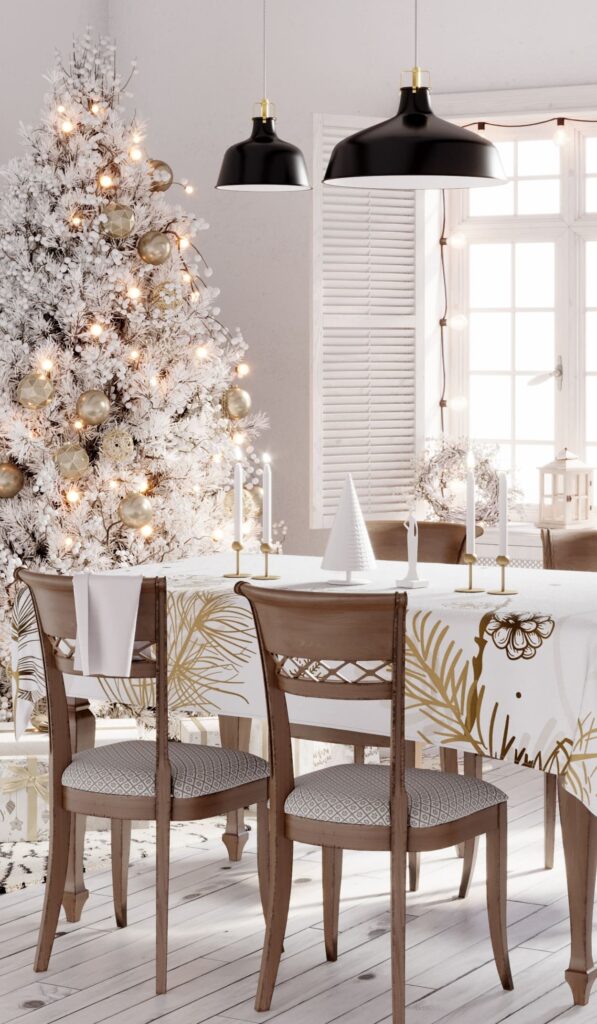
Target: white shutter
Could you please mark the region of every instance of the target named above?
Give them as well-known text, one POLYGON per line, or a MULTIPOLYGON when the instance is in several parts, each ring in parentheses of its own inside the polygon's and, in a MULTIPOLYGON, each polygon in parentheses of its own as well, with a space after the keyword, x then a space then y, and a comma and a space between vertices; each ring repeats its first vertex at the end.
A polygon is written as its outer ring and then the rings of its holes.
MULTIPOLYGON (((366 518, 397 518, 409 511, 412 502, 416 429, 415 316, 416 282, 415 236, 416 232, 416 203, 413 191, 362 190, 316 184, 314 200, 313 469, 312 482, 313 526, 330 526, 345 476, 351 471, 366 518)), ((316 134, 316 182, 322 178, 334 144, 372 121, 359 118, 333 118, 321 117, 316 134)))

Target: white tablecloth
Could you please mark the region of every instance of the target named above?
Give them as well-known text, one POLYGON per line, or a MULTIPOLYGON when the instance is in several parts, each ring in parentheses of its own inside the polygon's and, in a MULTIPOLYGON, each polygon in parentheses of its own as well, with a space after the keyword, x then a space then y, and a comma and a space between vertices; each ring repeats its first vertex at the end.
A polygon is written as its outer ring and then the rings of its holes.
MULTIPOLYGON (((543 770, 561 773, 569 789, 597 814, 597 575, 590 573, 511 569, 507 582, 520 592, 513 597, 455 593, 453 588, 465 584, 465 566, 426 565, 420 567, 430 582, 429 588, 409 591, 406 675, 406 733, 409 738, 511 760, 543 770)), ((171 707, 203 715, 218 714, 265 717, 264 689, 252 620, 246 602, 233 593, 233 581, 221 576, 232 568, 232 556, 219 554, 167 564, 142 566, 145 575, 165 575, 168 580, 169 683, 171 707)), ((43 694, 38 637, 31 625, 30 600, 24 591, 14 607, 14 648, 18 687, 17 730, 23 732, 33 700, 43 694)), ((382 701, 359 704, 357 718, 352 702, 290 699, 291 717, 296 722, 389 734, 389 710, 382 701)), ((153 706, 155 699, 151 681, 70 678, 67 682, 68 695, 117 701, 137 706, 153 706)), ((316 557, 281 556, 272 559, 272 570, 280 573, 282 580, 259 585, 321 589, 329 578, 316 557)), ((367 589, 393 590, 406 569, 403 563, 379 562, 367 589)), ((478 568, 475 582, 485 587, 498 585, 497 568, 478 568)), ((259 573, 263 566, 258 556, 246 556, 242 568, 259 573)))

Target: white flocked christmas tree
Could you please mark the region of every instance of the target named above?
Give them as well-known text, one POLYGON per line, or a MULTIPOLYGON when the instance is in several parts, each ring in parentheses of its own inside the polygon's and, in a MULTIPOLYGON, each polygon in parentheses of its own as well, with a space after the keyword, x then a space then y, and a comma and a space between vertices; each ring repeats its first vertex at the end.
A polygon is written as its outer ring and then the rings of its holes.
POLYGON ((175 182, 168 164, 156 159, 142 123, 125 115, 122 103, 128 94, 115 69, 115 48, 108 40, 93 41, 89 33, 75 44, 68 64, 57 59, 39 126, 22 130, 27 151, 4 168, 0 212, 0 568, 3 585, 0 611, 1 661, 7 663, 11 583, 15 567, 22 563, 52 571, 97 570, 195 555, 229 540, 230 512, 225 493, 239 449, 243 452, 247 484, 259 484, 252 438, 265 424, 262 416, 249 414, 250 398, 244 387, 246 345, 238 331, 232 335, 218 319, 217 290, 208 284, 211 273, 196 238, 209 225, 169 200, 177 188, 188 208, 192 186, 175 182))

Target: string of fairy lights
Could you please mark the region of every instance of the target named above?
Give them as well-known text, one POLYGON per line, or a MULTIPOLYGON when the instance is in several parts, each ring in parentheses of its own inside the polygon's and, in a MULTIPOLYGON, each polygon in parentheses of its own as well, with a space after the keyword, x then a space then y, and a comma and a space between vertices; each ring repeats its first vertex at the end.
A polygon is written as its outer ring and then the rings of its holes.
MULTIPOLYGON (((466 317, 459 313, 449 317, 449 297, 445 251, 447 246, 457 249, 462 248, 466 245, 466 236, 460 232, 446 235, 447 222, 446 199, 445 190, 441 190, 441 224, 439 241, 440 263, 440 274, 442 294, 441 311, 439 321, 440 351, 440 396, 438 400, 441 437, 445 437, 446 411, 448 407, 447 387, 446 330, 449 326, 455 329, 463 329, 466 325, 466 317)), ((483 134, 488 128, 503 129, 511 131, 545 126, 554 124, 553 142, 562 148, 570 142, 571 134, 567 125, 579 124, 597 125, 597 118, 554 115, 549 117, 523 122, 507 122, 476 119, 461 126, 483 134)))

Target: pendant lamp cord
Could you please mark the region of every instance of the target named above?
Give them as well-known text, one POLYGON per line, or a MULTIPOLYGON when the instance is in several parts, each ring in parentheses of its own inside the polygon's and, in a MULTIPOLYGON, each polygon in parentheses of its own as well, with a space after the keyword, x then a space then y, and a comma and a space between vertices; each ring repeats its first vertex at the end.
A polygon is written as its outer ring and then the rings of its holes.
POLYGON ((446 395, 447 385, 446 357, 445 346, 445 331, 447 326, 448 306, 448 294, 445 255, 446 241, 446 201, 445 190, 441 189, 442 217, 440 240, 440 259, 441 281, 443 296, 443 308, 439 322, 440 334, 440 376, 441 386, 439 404, 440 428, 443 437, 445 431, 445 412, 447 405, 446 395))
POLYGON ((263 0, 262 7, 262 70, 263 88, 262 97, 267 99, 267 75, 266 24, 266 12, 267 0, 263 0))

